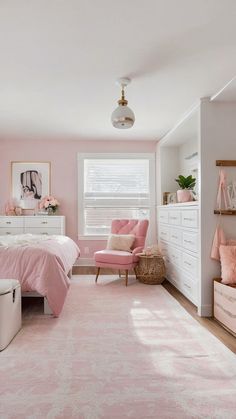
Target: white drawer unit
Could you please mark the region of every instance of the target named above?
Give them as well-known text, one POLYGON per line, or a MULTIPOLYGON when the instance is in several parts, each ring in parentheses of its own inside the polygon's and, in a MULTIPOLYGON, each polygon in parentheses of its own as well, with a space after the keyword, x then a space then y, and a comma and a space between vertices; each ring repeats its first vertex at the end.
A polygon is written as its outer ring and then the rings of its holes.
POLYGON ((182 267, 187 271, 194 277, 196 277, 198 272, 198 259, 195 257, 194 257, 187 253, 183 252, 182 255, 182 267))
POLYGON ((169 237, 169 241, 173 244, 177 245, 181 245, 182 243, 182 231, 179 229, 175 229, 171 228, 170 230, 169 237))
POLYGON ((0 230, 0 235, 15 235, 22 234, 22 228, 18 227, 1 227, 0 230))
POLYGON ((196 210, 184 210, 183 212, 182 210, 181 216, 182 226, 187 227, 193 228, 197 228, 198 226, 198 211, 196 210))
POLYGON ((24 224, 24 222, 23 217, 7 216, 0 216, 0 228, 4 228, 4 227, 8 228, 13 228, 17 227, 19 228, 23 228, 24 224))
POLYGON ((181 250, 178 249, 173 247, 170 247, 168 251, 168 256, 171 262, 180 267, 181 267, 182 255, 181 250))
POLYGON ((198 251, 198 233, 186 231, 183 231, 182 234, 182 242, 183 248, 184 248, 191 251, 196 252, 198 251))
POLYGON ((6 216, 0 216, 0 235, 29 233, 33 234, 64 235, 65 233, 65 216, 20 216, 16 217, 6 216))
POLYGON ((159 213, 159 218, 160 222, 164 223, 168 223, 168 213, 169 212, 165 211, 160 210, 159 213))
POLYGON ((196 202, 196 205, 171 205, 161 206, 158 211, 158 241, 164 256, 166 267, 166 276, 168 280, 186 296, 189 300, 198 306, 199 268, 198 270, 199 256, 198 252, 199 248, 198 213, 198 206, 196 202))
POLYGON ((165 241, 169 241, 169 228, 165 226, 161 225, 160 226, 159 230, 160 238, 165 241))
POLYGON ((180 225, 181 223, 181 215, 180 211, 169 211, 168 214, 169 224, 174 225, 180 225))

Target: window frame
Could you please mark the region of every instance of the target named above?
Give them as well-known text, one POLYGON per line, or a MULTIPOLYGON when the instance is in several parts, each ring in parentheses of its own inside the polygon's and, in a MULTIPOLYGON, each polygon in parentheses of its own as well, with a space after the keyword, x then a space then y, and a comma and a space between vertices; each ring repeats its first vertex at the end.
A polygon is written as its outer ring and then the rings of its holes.
POLYGON ((99 159, 103 160, 108 159, 135 159, 139 160, 141 159, 145 159, 149 160, 149 177, 150 199, 149 213, 150 229, 155 228, 155 206, 156 202, 155 183, 155 153, 78 153, 77 157, 78 173, 78 240, 100 240, 102 241, 107 240, 108 235, 87 235, 83 234, 84 230, 84 161, 87 159, 99 159))

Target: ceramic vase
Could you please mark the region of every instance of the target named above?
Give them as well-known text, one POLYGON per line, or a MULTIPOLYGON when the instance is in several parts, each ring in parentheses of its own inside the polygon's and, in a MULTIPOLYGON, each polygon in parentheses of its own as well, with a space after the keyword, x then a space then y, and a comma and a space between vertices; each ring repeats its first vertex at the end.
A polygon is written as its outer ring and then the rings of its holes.
POLYGON ((182 203, 191 201, 193 200, 192 191, 187 189, 182 189, 177 191, 177 199, 178 203, 182 203))

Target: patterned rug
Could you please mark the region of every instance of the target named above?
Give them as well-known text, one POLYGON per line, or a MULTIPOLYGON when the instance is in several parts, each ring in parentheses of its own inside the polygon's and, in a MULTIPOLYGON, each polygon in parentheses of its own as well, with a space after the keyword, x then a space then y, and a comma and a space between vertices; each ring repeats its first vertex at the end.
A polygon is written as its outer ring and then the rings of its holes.
POLYGON ((60 318, 56 319, 42 314, 42 304, 35 302, 24 309, 22 330, 5 350, 0 353, 0 419, 55 419, 99 419, 127 418, 142 419, 150 418, 161 419, 219 418, 236 419, 236 356, 189 315, 168 293, 162 286, 152 286, 141 284, 131 278, 130 285, 126 288, 122 280, 114 276, 100 276, 96 286, 93 276, 74 276, 67 300, 60 318))

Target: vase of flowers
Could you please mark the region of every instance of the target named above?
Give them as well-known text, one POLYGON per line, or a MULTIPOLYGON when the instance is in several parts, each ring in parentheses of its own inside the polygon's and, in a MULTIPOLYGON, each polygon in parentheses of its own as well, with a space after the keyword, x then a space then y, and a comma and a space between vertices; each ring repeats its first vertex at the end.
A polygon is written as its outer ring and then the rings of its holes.
POLYGON ((48 215, 52 215, 55 214, 59 206, 59 201, 58 203, 57 199, 52 196, 45 196, 41 201, 38 208, 43 209, 47 212, 48 215))

